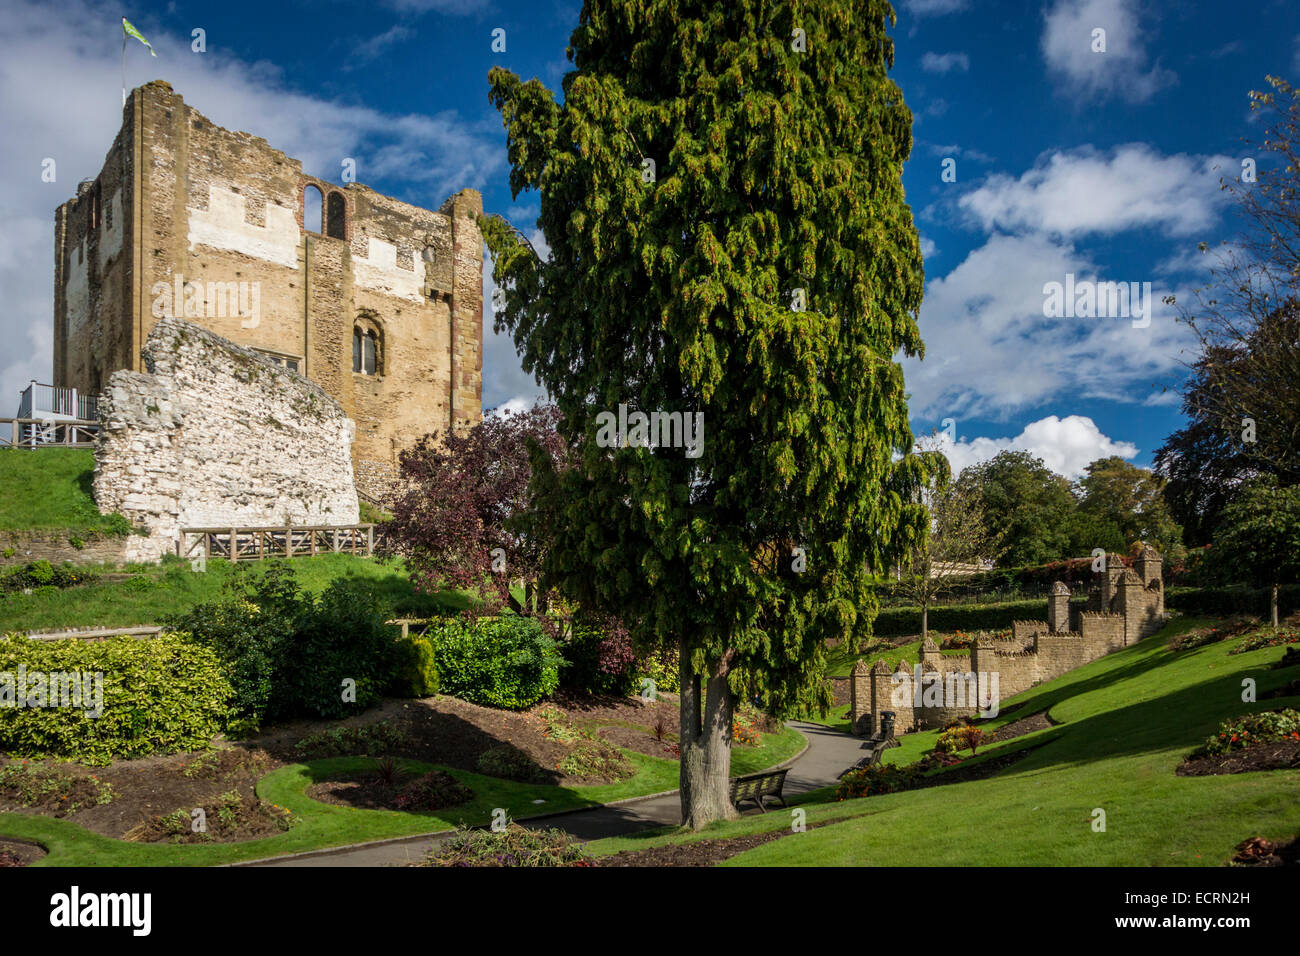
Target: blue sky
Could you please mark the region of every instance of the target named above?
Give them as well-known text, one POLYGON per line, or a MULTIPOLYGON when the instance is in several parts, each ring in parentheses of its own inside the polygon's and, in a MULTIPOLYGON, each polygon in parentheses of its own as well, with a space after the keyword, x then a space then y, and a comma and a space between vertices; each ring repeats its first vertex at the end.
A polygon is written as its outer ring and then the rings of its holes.
MULTIPOLYGON (((946 449, 959 467, 1010 447, 1031 449, 1064 475, 1076 476, 1092 458, 1117 453, 1143 466, 1180 419, 1175 391, 1188 345, 1186 332, 1157 300, 1172 291, 1182 298, 1203 279, 1206 262, 1195 243, 1231 239, 1235 224, 1217 182, 1250 155, 1241 138, 1258 136, 1246 99, 1269 72, 1300 80, 1300 6, 1292 0, 1261 0, 1248 6, 1158 0, 899 0, 895 77, 915 115, 915 150, 903 176, 925 249, 927 288, 920 323, 928 358, 906 364, 915 431, 925 433, 952 418, 946 449), (1068 274, 1079 280, 1150 282, 1157 306, 1146 329, 1123 318, 1047 318, 1042 287, 1068 274), (941 179, 944 159, 955 161, 956 182, 941 179), (1106 51, 1093 50, 1096 28, 1106 30, 1106 51)), ((222 125, 252 131, 304 162, 308 171, 338 182, 344 158, 356 159, 358 179, 379 190, 433 208, 462 186, 482 190, 487 208, 533 229, 537 198, 509 196, 504 132, 486 97, 486 71, 499 64, 557 88, 579 3, 460 0, 386 0, 382 2, 136 3, 127 8, 77 0, 2 0, 0 79, 0 160, 9 174, 0 180, 0 286, 9 307, 1 314, 0 392, 10 403, 29 378, 49 381, 54 208, 97 171, 120 120, 120 16, 125 13, 155 45, 157 58, 134 42, 127 50, 127 84, 165 78, 193 105, 222 125), (58 181, 41 182, 41 161, 57 158, 58 181), (506 52, 492 52, 492 30, 505 29, 506 52), (205 30, 206 52, 192 51, 194 29, 205 30)), ((532 398, 537 388, 520 369, 511 344, 487 331, 484 405, 532 398)))

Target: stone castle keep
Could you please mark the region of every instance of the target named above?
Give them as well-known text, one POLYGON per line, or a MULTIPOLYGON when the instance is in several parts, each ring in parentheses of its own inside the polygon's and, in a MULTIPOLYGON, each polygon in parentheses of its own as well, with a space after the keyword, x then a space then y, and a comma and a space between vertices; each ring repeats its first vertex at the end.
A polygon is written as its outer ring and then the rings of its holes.
POLYGON ((342 188, 304 174, 300 163, 256 137, 216 126, 159 80, 132 91, 124 110, 124 120, 98 176, 55 212, 55 382, 97 395, 117 370, 145 372, 143 350, 159 319, 173 316, 196 324, 314 382, 356 424, 351 456, 359 489, 383 498, 396 474, 397 454, 424 434, 480 421, 482 352, 482 241, 475 221, 482 208, 479 193, 464 189, 434 213, 379 194, 356 182, 342 188))
POLYGON ((984 685, 970 675, 997 675, 997 700, 1003 700, 1153 634, 1163 623, 1165 613, 1161 555, 1145 546, 1131 568, 1126 568, 1118 556, 1111 556, 1083 608, 1071 607, 1069 588, 1057 581, 1048 600, 1046 621, 1015 621, 1010 639, 980 638, 968 655, 943 655, 935 642, 927 638, 920 651, 921 707, 915 706, 914 673, 901 661, 896 673, 881 659, 872 668, 860 660, 850 673, 850 722, 854 734, 873 735, 880 729, 882 712, 895 712, 895 733, 940 728, 956 718, 974 716, 983 705, 984 685), (925 691, 926 685, 943 687, 941 702, 931 704, 925 691), (895 695, 901 686, 907 693, 895 695))

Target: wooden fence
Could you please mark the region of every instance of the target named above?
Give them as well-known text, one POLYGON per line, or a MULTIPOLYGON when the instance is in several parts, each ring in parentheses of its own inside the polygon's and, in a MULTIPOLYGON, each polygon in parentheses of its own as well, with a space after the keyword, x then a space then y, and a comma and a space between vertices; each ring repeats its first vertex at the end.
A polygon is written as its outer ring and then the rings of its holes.
POLYGON ((8 447, 34 449, 46 447, 79 448, 94 449, 98 434, 98 422, 90 420, 49 420, 30 418, 0 418, 0 448, 8 447))
POLYGON ((376 536, 373 523, 347 526, 233 528, 182 529, 177 551, 182 558, 195 560, 219 557, 235 562, 239 561, 312 556, 330 553, 345 553, 368 556, 374 555, 376 536))

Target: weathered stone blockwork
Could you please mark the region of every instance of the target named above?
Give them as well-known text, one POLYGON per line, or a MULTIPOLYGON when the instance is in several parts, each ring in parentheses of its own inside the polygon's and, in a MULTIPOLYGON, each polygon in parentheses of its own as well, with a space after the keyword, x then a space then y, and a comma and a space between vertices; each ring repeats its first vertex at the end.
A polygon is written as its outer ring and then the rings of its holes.
MULTIPOLYGON (((980 639, 969 655, 942 655, 934 641, 926 639, 920 651, 921 697, 930 674, 955 687, 963 675, 997 675, 998 700, 1011 697, 1154 633, 1164 622, 1164 598, 1160 555, 1147 546, 1129 570, 1114 556, 1090 593, 1087 610, 1071 612, 1068 588, 1058 582, 1048 599, 1047 621, 1014 621, 1011 640, 980 639)), ((943 704, 916 706, 915 674, 901 665, 897 675, 882 660, 871 670, 859 661, 850 676, 850 723, 855 734, 868 735, 878 729, 882 711, 896 711, 895 732, 938 728, 955 718, 974 715, 987 701, 970 702, 970 696, 945 695, 943 704), (898 689, 902 684, 909 703, 900 707, 898 689)))
POLYGON ((357 182, 340 187, 304 174, 302 164, 257 137, 215 125, 159 80, 132 91, 124 108, 123 122, 98 177, 56 210, 54 374, 57 384, 97 393, 117 370, 142 371, 141 349, 161 314, 187 318, 241 345, 266 351, 320 385, 358 425, 352 456, 362 489, 382 498, 395 472, 398 452, 425 434, 481 419, 482 319, 482 242, 475 219, 482 209, 479 193, 468 189, 450 197, 436 213, 381 195, 357 182), (354 333, 374 333, 377 358, 373 374, 353 371, 354 333), (321 222, 305 222, 306 193, 321 191, 321 222))
POLYGON ((176 548, 181 528, 356 524, 359 518, 350 451, 353 426, 337 402, 317 385, 256 352, 238 346, 194 324, 172 318, 156 323, 142 352, 146 372, 124 370, 113 373, 99 403, 100 426, 94 484, 96 502, 104 512, 118 512, 151 530, 150 537, 129 537, 127 560, 150 561, 176 548))

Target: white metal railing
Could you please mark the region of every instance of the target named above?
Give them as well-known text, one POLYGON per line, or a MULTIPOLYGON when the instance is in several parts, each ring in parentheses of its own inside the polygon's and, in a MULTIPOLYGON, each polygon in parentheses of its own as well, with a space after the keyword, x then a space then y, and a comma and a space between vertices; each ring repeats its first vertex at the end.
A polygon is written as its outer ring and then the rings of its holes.
POLYGON ((94 420, 97 416, 97 400, 96 396, 79 393, 77 389, 38 383, 33 380, 20 394, 20 404, 17 418, 40 418, 47 415, 80 420, 94 420))

